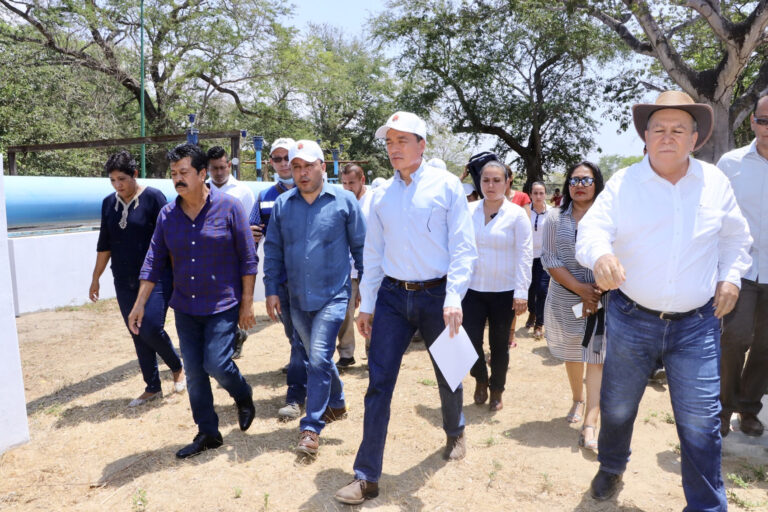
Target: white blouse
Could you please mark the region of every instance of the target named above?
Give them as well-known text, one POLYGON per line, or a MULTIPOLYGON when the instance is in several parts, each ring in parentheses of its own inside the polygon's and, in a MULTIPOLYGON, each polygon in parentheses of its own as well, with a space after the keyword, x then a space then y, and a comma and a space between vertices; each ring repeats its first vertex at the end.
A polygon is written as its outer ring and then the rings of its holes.
POLYGON ((533 250, 533 258, 540 258, 542 253, 544 230, 547 217, 547 211, 550 209, 545 202, 544 207, 545 207, 543 213, 537 213, 534 209, 531 203, 531 213, 530 220, 532 228, 533 250))
POLYGON ((485 199, 468 204, 474 227, 478 256, 470 280, 469 288, 482 292, 500 292, 514 290, 514 298, 527 299, 529 285, 531 280, 532 248, 531 224, 523 208, 505 199, 497 214, 487 225, 483 208, 485 199))

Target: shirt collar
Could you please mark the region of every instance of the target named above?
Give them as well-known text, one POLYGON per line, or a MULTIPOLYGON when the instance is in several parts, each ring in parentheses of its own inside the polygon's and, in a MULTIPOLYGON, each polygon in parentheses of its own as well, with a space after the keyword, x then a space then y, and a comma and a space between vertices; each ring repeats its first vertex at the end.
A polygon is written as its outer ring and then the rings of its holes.
MULTIPOLYGON (((216 186, 212 186, 207 182, 203 184, 208 187, 209 193, 206 199, 206 204, 213 202, 218 195, 222 193, 216 186)), ((176 195, 175 203, 179 206, 182 199, 181 195, 176 195)))
MULTIPOLYGON (((423 158, 417 170, 411 173, 410 177, 412 181, 418 182, 424 173, 422 171, 424 168, 424 161, 423 158)), ((394 175, 395 179, 405 183, 401 175, 399 170, 396 170, 394 175)))
MULTIPOLYGON (((335 186, 325 181, 319 195, 317 196, 319 197, 325 194, 329 194, 335 197, 339 191, 335 186)), ((287 199, 290 199, 296 197, 300 197, 300 193, 297 187, 295 186, 286 191, 287 199)))
MULTIPOLYGON (((653 170, 650 164, 649 156, 645 155, 642 161, 635 165, 638 167, 638 179, 642 182, 656 178, 666 181, 653 170)), ((683 178, 690 175, 703 180, 703 171, 700 161, 689 155, 688 160, 688 168, 683 178)))

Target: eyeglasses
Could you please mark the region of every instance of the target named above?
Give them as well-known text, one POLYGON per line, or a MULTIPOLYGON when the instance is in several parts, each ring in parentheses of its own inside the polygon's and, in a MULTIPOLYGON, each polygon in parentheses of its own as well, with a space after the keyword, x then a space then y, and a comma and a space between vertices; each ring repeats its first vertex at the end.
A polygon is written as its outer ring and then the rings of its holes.
POLYGON ((756 124, 763 126, 768 126, 768 118, 760 117, 754 117, 754 120, 756 124))
POLYGON ((283 161, 287 162, 289 161, 289 157, 287 155, 283 157, 278 157, 272 156, 270 157, 273 162, 278 163, 282 162, 283 161))
POLYGON ((593 177, 571 177, 568 181, 569 185, 574 187, 581 183, 582 186, 587 187, 592 186, 595 180, 593 177))

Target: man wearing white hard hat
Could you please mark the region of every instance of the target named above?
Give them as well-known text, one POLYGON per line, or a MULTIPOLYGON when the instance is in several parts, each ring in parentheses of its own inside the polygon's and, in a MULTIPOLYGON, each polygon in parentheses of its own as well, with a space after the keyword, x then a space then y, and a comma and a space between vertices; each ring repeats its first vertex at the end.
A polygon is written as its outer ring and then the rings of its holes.
MULTIPOLYGON (((283 421, 299 419, 306 397, 307 367, 307 357, 302 344, 293 328, 290 312, 290 299, 286 282, 288 277, 284 274, 278 277, 278 291, 282 312, 282 321, 285 333, 291 347, 289 361, 285 370, 287 387, 285 405, 278 410, 278 418, 283 421)), ((260 192, 250 216, 251 230, 257 245, 267 230, 274 203, 278 196, 295 187, 289 160, 289 150, 296 144, 293 138, 279 138, 271 144, 269 161, 272 168, 275 185, 260 192)))
MULTIPOLYGON (((357 324, 362 335, 372 338, 368 359, 369 384, 365 398, 364 432, 354 465, 354 481, 337 492, 335 498, 342 503, 359 504, 378 495, 378 481, 380 477, 392 396, 402 358, 415 331, 419 329, 428 348, 447 327, 451 336, 457 334, 462 322, 461 300, 467 289, 473 265, 477 257, 473 228, 464 191, 458 177, 423 160, 427 125, 416 114, 397 111, 376 132, 376 137, 384 140, 395 175, 378 188, 372 202, 364 252, 365 270, 360 284, 361 304, 357 324), (372 322, 374 306, 377 313, 372 322)), ((462 408, 463 391, 461 384, 453 392, 433 360, 441 402, 443 428, 447 438, 443 456, 447 460, 459 460, 465 456, 464 419, 462 408)))
POLYGON ((280 276, 286 275, 293 326, 308 356, 306 415, 300 422, 300 434, 297 453, 315 457, 319 448, 319 436, 325 424, 346 417, 346 408, 342 383, 333 360, 336 336, 345 317, 350 293, 350 252, 358 272, 363 273, 362 254, 365 235, 365 221, 355 195, 323 182, 325 167, 323 152, 316 142, 301 139, 288 151, 295 187, 277 198, 266 235, 264 248, 265 258, 264 270, 267 314, 275 321, 283 313, 279 296, 280 276))

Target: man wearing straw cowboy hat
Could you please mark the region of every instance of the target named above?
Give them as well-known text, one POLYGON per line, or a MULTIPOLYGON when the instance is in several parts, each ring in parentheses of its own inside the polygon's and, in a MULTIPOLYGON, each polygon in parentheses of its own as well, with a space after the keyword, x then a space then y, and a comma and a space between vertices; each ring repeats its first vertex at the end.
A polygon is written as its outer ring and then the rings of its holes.
POLYGON ((713 165, 689 156, 706 142, 713 129, 713 114, 710 106, 696 103, 686 93, 665 90, 654 103, 633 105, 633 121, 649 152, 642 161, 616 173, 579 224, 576 251, 577 260, 594 271, 597 285, 603 290, 612 290, 607 307, 607 349, 601 391, 602 428, 599 437, 599 470, 591 485, 591 496, 600 501, 615 495, 629 459, 633 425, 647 380, 658 359, 662 360, 667 372, 671 401, 680 442, 682 482, 687 504, 686 511, 727 511, 727 503, 721 473, 720 405, 719 400, 720 319, 732 310, 738 297, 741 278, 750 266, 749 250, 751 239, 747 224, 738 207, 728 179, 713 165))

